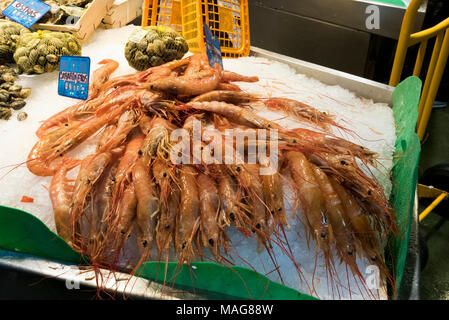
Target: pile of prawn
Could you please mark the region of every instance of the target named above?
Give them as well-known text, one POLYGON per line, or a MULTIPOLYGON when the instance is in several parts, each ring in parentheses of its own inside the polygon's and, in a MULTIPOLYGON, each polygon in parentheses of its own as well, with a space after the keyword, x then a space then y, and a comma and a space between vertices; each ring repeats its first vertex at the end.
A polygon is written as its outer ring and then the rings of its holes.
MULTIPOLYGON (((175 250, 179 265, 189 264, 197 257, 202 258, 207 249, 219 263, 229 263, 233 248, 226 230, 232 226, 246 236, 256 238, 262 249, 270 251, 273 245, 281 246, 286 255, 292 255, 284 236, 291 219, 300 219, 307 231, 306 239, 323 256, 330 279, 339 279, 334 267, 335 263, 344 263, 354 276, 363 278, 356 261, 358 257, 378 266, 382 279, 394 283, 384 260, 382 243, 391 232, 396 232, 394 213, 380 184, 365 169, 376 165, 376 154, 368 149, 333 135, 330 129, 339 126, 332 116, 301 102, 282 98, 261 98, 242 91, 235 82, 256 82, 259 78, 245 76, 221 69, 218 65, 211 67, 204 55, 193 55, 187 58, 124 76, 110 77, 119 64, 112 60, 102 60, 101 67, 94 71, 87 99, 59 112, 43 122, 35 134, 39 139, 28 155, 27 167, 35 176, 53 176, 49 190, 58 234, 76 250, 87 256, 95 264, 111 268, 118 264, 118 257, 131 233, 135 230, 142 261, 167 258, 170 250, 175 250), (169 158, 176 148, 169 136, 180 127, 193 136, 193 121, 200 121, 203 133, 213 132, 215 139, 226 141, 226 129, 237 129, 247 133, 261 129, 269 132, 263 140, 245 142, 247 150, 255 143, 268 149, 270 140, 275 138, 278 144, 278 166, 268 174, 260 175, 260 169, 270 165, 260 159, 255 163, 245 163, 245 156, 231 164, 226 164, 198 159, 189 163, 174 163, 169 158), (278 111, 318 129, 288 129, 258 115, 252 107, 260 103, 269 110, 278 111), (66 155, 93 135, 99 136, 95 152, 83 159, 75 159, 66 155), (287 187, 294 191, 294 209, 288 211, 284 206, 284 198, 287 187), (68 174, 75 167, 78 171, 76 179, 69 179, 68 174), (277 137, 270 134, 274 129, 277 137)), ((187 157, 193 160, 197 146, 203 154, 211 151, 205 141, 189 147, 187 157)), ((222 146, 235 148, 234 142, 227 141, 222 146)))

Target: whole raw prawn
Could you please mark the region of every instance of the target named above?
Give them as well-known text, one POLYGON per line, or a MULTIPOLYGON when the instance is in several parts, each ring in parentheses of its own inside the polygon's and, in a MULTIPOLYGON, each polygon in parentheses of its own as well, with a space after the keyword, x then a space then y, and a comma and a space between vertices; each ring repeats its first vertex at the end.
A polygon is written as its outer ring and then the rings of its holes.
MULTIPOLYGON (((148 164, 150 160, 156 158, 168 159, 170 154, 171 145, 170 138, 171 133, 176 127, 166 120, 162 118, 158 117, 154 117, 149 125, 145 128, 146 132, 145 131, 146 136, 142 144, 143 161, 148 164)), ((145 126, 143 123, 140 127, 145 126)))
POLYGON ((312 170, 320 189, 322 192, 329 222, 332 227, 333 234, 335 241, 335 247, 338 255, 343 263, 349 266, 354 276, 363 278, 358 267, 356 259, 356 248, 359 246, 350 225, 350 221, 345 213, 341 200, 333 188, 327 176, 321 169, 314 165, 312 165, 312 170))
POLYGON ((201 221, 199 229, 199 235, 204 246, 209 248, 217 259, 219 261, 222 259, 220 249, 224 244, 226 240, 226 236, 223 229, 220 226, 218 222, 220 214, 220 200, 218 190, 215 181, 210 176, 203 173, 199 173, 197 179, 197 185, 200 192, 199 201, 200 199, 200 219, 201 221))
POLYGON ((145 164, 141 158, 137 159, 132 171, 132 178, 137 201, 137 206, 136 219, 138 230, 138 243, 143 254, 147 255, 155 238, 155 232, 158 219, 159 207, 159 199, 157 195, 154 183, 150 174, 149 168, 145 164))
POLYGON ((239 183, 245 191, 246 195, 246 201, 248 204, 248 210, 250 214, 251 224, 252 229, 263 241, 270 236, 273 231, 274 230, 269 228, 268 220, 266 206, 263 195, 264 195, 262 181, 259 175, 259 165, 255 164, 243 164, 239 165, 230 165, 231 171, 235 176, 239 183))
POLYGON ((66 153, 79 145, 105 125, 117 119, 127 106, 120 106, 110 113, 98 117, 92 118, 86 121, 77 123, 72 126, 64 126, 57 130, 52 131, 43 137, 34 145, 27 158, 27 168, 34 174, 40 176, 51 176, 59 166, 60 160, 66 153))
POLYGON ((142 144, 144 137, 142 134, 137 134, 131 137, 129 141, 127 142, 124 153, 119 162, 115 173, 114 180, 114 186, 112 202, 112 207, 108 215, 114 220, 114 214, 117 209, 118 203, 127 184, 131 182, 132 175, 132 171, 135 164, 139 158, 142 144))
POLYGON ((161 159, 156 159, 152 164, 152 171, 158 191, 159 197, 159 219, 157 224, 156 241, 158 249, 161 254, 167 251, 174 237, 177 214, 180 203, 180 188, 174 183, 175 175, 175 168, 168 161, 161 159))
POLYGON ((200 95, 201 94, 215 89, 220 81, 220 74, 219 70, 210 68, 202 71, 193 76, 172 76, 151 82, 149 86, 150 90, 155 90, 167 92, 173 94, 184 96, 200 95))
POLYGON ((325 205, 325 200, 321 191, 318 183, 312 170, 311 165, 303 154, 297 151, 290 151, 285 153, 285 157, 293 179, 297 191, 297 195, 301 210, 306 220, 311 231, 311 235, 327 259, 330 259, 330 249, 333 238, 332 229, 328 222, 327 211, 325 205))
POLYGON ((180 203, 178 215, 176 223, 175 242, 175 246, 178 256, 178 260, 180 264, 190 264, 194 256, 193 244, 195 236, 200 224, 200 203, 198 189, 196 179, 197 171, 191 166, 184 166, 179 170, 178 181, 180 189, 180 203))
POLYGON ((68 182, 70 181, 66 176, 68 171, 69 171, 79 164, 79 160, 75 160, 67 158, 64 158, 60 166, 57 170, 51 181, 49 191, 52 204, 56 227, 59 236, 61 236, 71 247, 73 244, 73 233, 70 210, 74 186, 68 182))
MULTIPOLYGON (((108 152, 101 153, 92 155, 84 159, 81 163, 79 172, 75 181, 70 211, 72 228, 73 228, 73 238, 80 242, 82 242, 79 226, 80 222, 85 210, 88 195, 112 159, 112 154, 108 152)), ((80 243, 81 246, 86 244, 80 243)))
POLYGON ((243 192, 234 176, 222 165, 213 165, 212 171, 216 177, 218 191, 221 201, 221 208, 224 214, 220 215, 219 223, 221 227, 228 226, 226 225, 234 224, 239 230, 244 232, 249 221, 249 217, 244 213, 242 204, 243 192))
POLYGON ((97 63, 103 66, 94 71, 92 77, 91 84, 89 88, 88 98, 90 99, 97 96, 100 91, 102 85, 109 80, 110 75, 119 67, 119 63, 114 60, 110 59, 104 59, 97 63))

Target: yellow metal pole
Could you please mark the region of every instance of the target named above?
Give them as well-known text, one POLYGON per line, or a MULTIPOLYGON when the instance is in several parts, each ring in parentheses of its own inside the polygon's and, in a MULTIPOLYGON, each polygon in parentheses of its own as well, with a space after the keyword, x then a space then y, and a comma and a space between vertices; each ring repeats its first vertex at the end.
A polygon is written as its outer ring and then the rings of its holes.
POLYGON ((421 222, 436 206, 447 197, 447 193, 442 193, 419 215, 419 222, 421 222))
POLYGON ((413 75, 419 77, 421 72, 422 66, 426 51, 427 45, 427 39, 420 44, 420 45, 413 73, 413 75))
POLYGON ((447 29, 444 38, 438 60, 436 64, 435 70, 426 99, 421 118, 418 123, 418 135, 422 141, 430 116, 431 112, 438 90, 441 79, 444 72, 447 61, 449 54, 449 29, 447 29))
POLYGON ((449 28, 449 17, 438 24, 434 26, 424 30, 414 33, 410 35, 410 46, 424 41, 436 36, 439 33, 443 30, 449 28))
POLYGON ((433 78, 436 67, 440 53, 442 45, 444 33, 440 32, 437 36, 435 42, 429 66, 427 70, 426 78, 423 87, 419 104, 418 109, 418 125, 420 123, 425 104, 427 100, 428 95, 433 78))
POLYGON ((150 25, 154 26, 158 25, 157 20, 158 17, 157 16, 158 0, 152 0, 151 18, 151 23, 150 25))
POLYGON ((146 27, 148 25, 149 1, 151 0, 144 0, 143 3, 142 19, 141 24, 142 27, 146 27))
POLYGON ((405 13, 402 24, 399 38, 398 42, 392 70, 389 83, 390 86, 395 86, 399 83, 405 60, 407 49, 409 46, 410 39, 410 35, 414 26, 416 16, 419 8, 423 0, 412 0, 409 5, 405 13))

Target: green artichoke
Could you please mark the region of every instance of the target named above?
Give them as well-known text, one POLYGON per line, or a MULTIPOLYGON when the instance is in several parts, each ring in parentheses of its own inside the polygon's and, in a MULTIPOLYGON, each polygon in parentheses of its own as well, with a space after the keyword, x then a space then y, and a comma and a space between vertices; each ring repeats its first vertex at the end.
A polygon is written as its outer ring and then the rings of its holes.
POLYGON ((172 61, 177 59, 181 59, 188 50, 188 44, 182 36, 171 28, 163 26, 149 26, 135 31, 131 34, 125 47, 125 56, 130 66, 140 71, 172 61))
POLYGON ((40 31, 22 35, 19 39, 16 50, 14 54, 14 59, 18 66, 20 71, 28 74, 35 73, 42 74, 40 73, 56 71, 59 67, 59 60, 60 56, 65 55, 77 56, 81 55, 81 45, 77 38, 68 33, 47 31, 38 30, 40 31))

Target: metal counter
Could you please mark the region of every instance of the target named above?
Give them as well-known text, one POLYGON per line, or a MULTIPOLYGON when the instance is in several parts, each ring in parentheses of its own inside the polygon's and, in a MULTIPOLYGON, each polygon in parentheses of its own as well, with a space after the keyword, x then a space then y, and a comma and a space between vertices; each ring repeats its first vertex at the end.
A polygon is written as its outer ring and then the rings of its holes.
MULTIPOLYGON (((405 12, 410 1, 398 1, 404 5, 395 5, 383 0, 280 0, 249 0, 250 7, 260 7, 269 8, 273 10, 333 24, 344 27, 369 33, 376 34, 390 38, 398 39, 402 21, 405 12), (372 11, 366 9, 371 6, 375 6, 379 8, 379 28, 368 29, 366 22, 367 18, 372 11)), ((426 10, 426 3, 425 1, 419 10, 415 23, 415 32, 421 28, 424 18, 426 10)))
MULTIPOLYGON (((249 0, 250 29, 251 43, 258 47, 282 54, 361 76, 365 76, 366 63, 375 36, 398 39, 403 16, 407 7, 405 3, 401 6, 388 4, 388 0, 292 0, 249 0), (368 29, 366 22, 371 13, 367 8, 373 5, 379 9, 379 29, 368 29)), ((419 30, 422 26, 426 10, 426 3, 420 9, 416 19, 415 30, 419 30)))
MULTIPOLYGON (((19 277, 23 274, 33 274, 44 279, 54 279, 56 284, 71 294, 76 295, 78 288, 90 288, 94 297, 97 284, 94 271, 65 263, 20 253, 0 250, 0 272, 14 272, 19 277)), ((339 85, 361 96, 372 99, 378 102, 383 102, 391 105, 393 88, 389 86, 310 63, 257 48, 252 46, 250 55, 262 57, 287 64, 298 72, 314 78, 328 85, 339 85)), ((106 270, 101 270, 104 281, 103 289, 118 296, 124 294, 127 298, 146 299, 202 299, 205 297, 184 293, 172 293, 161 285, 138 277, 132 277, 127 274, 115 272, 113 276, 106 270)), ((417 239, 417 199, 415 204, 409 248, 410 252, 407 258, 407 269, 412 276, 410 277, 405 276, 404 281, 409 284, 406 289, 413 293, 413 298, 419 298, 417 291, 419 275, 419 255, 417 239)), ((14 288, 15 284, 14 280, 10 281, 4 278, 0 284, 0 289, 5 290, 9 287, 14 288)), ((401 297, 406 298, 410 297, 410 292, 404 292, 401 297)), ((54 298, 61 298, 60 295, 54 298)))

